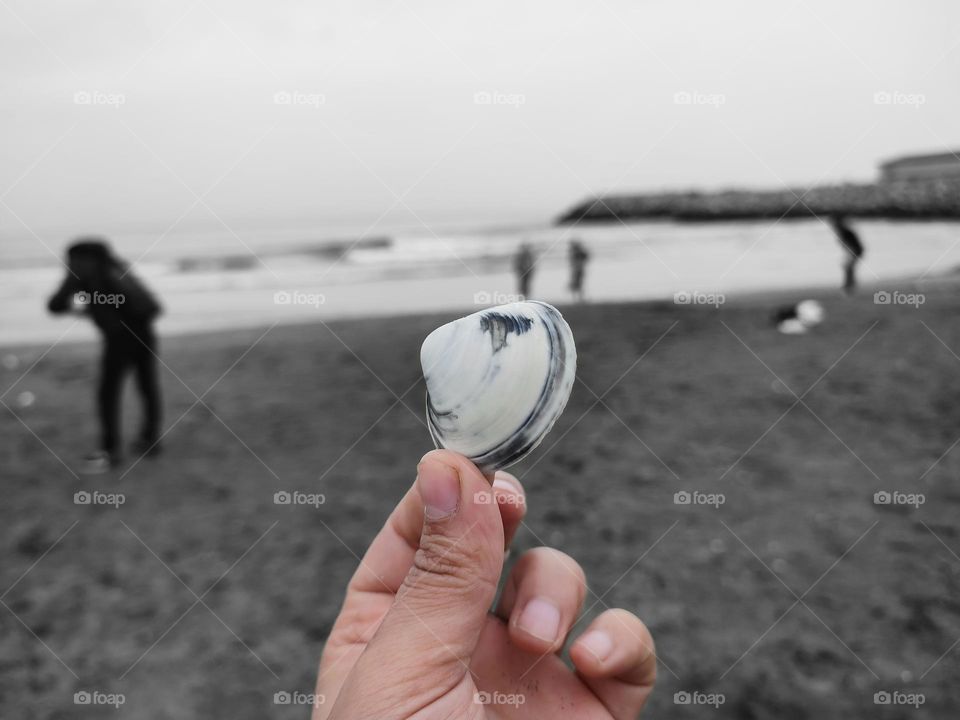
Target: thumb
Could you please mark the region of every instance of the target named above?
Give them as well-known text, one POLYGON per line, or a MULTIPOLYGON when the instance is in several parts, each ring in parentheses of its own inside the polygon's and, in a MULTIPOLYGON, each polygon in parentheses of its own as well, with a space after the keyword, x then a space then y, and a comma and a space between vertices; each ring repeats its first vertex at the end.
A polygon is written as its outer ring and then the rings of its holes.
POLYGON ((502 520, 497 503, 493 500, 490 484, 470 460, 450 451, 442 450, 428 453, 419 464, 416 486, 422 506, 423 525, 413 562, 386 616, 361 659, 383 677, 387 671, 394 686, 412 689, 407 682, 430 693, 440 693, 450 689, 469 671, 469 662, 494 599, 502 568, 504 547, 502 520))

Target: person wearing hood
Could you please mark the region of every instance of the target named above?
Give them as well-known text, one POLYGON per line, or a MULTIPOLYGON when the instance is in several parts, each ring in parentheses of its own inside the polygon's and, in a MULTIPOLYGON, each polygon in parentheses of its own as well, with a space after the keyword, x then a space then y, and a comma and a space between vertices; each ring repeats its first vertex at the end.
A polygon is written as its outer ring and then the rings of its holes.
POLYGON ((100 473, 116 466, 120 459, 120 408, 123 381, 128 371, 133 369, 143 408, 143 422, 133 450, 140 456, 152 456, 160 451, 161 401, 157 366, 158 360, 154 321, 161 311, 161 306, 144 284, 130 272, 126 264, 114 256, 108 243, 100 237, 80 238, 69 246, 66 256, 67 273, 60 286, 48 301, 48 309, 53 314, 79 313, 90 318, 100 331, 103 341, 96 401, 100 430, 100 448, 86 457, 84 473, 100 473))

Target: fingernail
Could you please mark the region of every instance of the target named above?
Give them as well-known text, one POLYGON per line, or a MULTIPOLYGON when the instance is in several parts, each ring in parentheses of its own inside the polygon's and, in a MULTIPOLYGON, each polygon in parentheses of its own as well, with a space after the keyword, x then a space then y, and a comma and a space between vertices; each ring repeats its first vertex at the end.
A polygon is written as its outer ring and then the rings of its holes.
POLYGON ((609 655, 613 648, 613 642, 609 634, 604 631, 599 630, 595 630, 586 634, 579 640, 579 644, 595 656, 598 661, 604 661, 609 655))
POLYGON ((494 487, 510 489, 519 494, 522 492, 518 482, 511 476, 503 472, 499 471, 495 474, 494 487))
POLYGON ((502 504, 507 499, 513 499, 520 496, 516 487, 504 480, 497 478, 494 482, 492 486, 494 490, 500 492, 494 492, 494 496, 498 504, 502 504))
POLYGON ((550 602, 541 598, 534 598, 526 604, 517 623, 518 627, 530 635, 550 643, 554 643, 559 633, 560 621, 560 613, 558 608, 550 602))
POLYGON ((454 468, 439 462, 429 460, 421 463, 418 467, 418 474, 417 481, 419 493, 424 504, 426 519, 433 521, 444 519, 456 513, 460 502, 460 476, 454 468))

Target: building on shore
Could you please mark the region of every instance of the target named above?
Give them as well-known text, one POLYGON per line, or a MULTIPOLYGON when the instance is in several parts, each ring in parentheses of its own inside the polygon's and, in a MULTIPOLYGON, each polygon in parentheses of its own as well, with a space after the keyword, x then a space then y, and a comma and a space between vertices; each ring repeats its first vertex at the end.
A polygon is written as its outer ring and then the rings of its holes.
POLYGON ((934 154, 905 156, 884 162, 879 166, 881 182, 905 181, 918 181, 944 179, 960 179, 960 149, 955 152, 949 152, 934 154))

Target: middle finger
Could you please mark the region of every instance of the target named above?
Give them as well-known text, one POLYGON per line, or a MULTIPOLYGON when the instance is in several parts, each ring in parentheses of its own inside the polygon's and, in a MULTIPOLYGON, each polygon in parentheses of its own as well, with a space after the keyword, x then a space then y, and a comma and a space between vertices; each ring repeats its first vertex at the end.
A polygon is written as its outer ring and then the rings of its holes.
POLYGON ((539 547, 527 552, 519 558, 510 573, 495 614, 508 623, 509 636, 516 646, 526 651, 536 653, 557 652, 562 649, 567 635, 575 622, 582 607, 586 591, 586 582, 583 570, 573 558, 553 548, 539 547))

